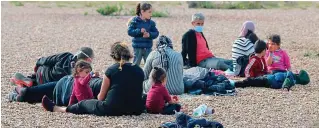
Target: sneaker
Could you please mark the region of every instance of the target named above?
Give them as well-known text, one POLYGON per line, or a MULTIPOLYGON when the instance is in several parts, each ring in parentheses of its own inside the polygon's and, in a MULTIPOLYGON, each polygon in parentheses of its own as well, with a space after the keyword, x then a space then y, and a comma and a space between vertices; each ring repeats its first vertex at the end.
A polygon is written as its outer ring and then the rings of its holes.
POLYGON ((232 86, 232 83, 230 82, 231 80, 230 79, 228 80, 224 80, 223 82, 225 86, 226 91, 227 90, 230 90, 235 89, 234 82, 232 86))
POLYGON ((22 96, 20 96, 17 92, 13 91, 15 92, 12 92, 8 94, 8 98, 9 102, 13 102, 14 101, 19 102, 23 102, 23 100, 22 96))
POLYGON ((17 86, 16 85, 15 90, 20 96, 24 96, 26 92, 27 88, 25 87, 17 86))
POLYGON ((55 103, 50 100, 45 94, 42 99, 42 105, 44 109, 48 111, 53 112, 53 109, 55 105, 55 103))
POLYGON ((294 85, 292 81, 288 78, 286 78, 282 86, 284 86, 281 88, 285 89, 286 88, 289 92, 290 90, 290 88, 294 85))
POLYGON ((15 73, 14 75, 10 80, 10 81, 12 85, 25 86, 31 87, 33 84, 33 82, 31 78, 26 77, 20 73, 15 73))

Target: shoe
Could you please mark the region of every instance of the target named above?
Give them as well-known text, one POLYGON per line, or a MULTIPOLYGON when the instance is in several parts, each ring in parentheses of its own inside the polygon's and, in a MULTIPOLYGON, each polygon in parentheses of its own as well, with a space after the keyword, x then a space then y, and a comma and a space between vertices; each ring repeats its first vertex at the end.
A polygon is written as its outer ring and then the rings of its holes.
POLYGON ((13 102, 14 101, 19 102, 23 102, 23 97, 22 97, 16 92, 14 91, 8 94, 8 98, 9 102, 13 102))
POLYGON ((307 84, 310 82, 310 78, 308 73, 304 70, 300 70, 299 72, 300 73, 296 75, 296 84, 306 85, 307 84))
POLYGON ((53 112, 53 109, 56 104, 49 99, 45 94, 42 99, 42 105, 44 109, 48 111, 53 112))
POLYGON ((24 76, 20 73, 15 73, 14 75, 10 80, 10 81, 12 85, 25 86, 31 87, 33 84, 33 83, 32 79, 24 76))
POLYGON ((227 90, 230 90, 235 89, 235 86, 231 84, 233 83, 230 82, 230 80, 224 80, 223 82, 225 86, 226 91, 227 90))
POLYGON ((286 78, 282 86, 284 86, 281 88, 285 89, 286 88, 289 92, 290 90, 290 88, 294 85, 292 81, 288 78, 286 78))
POLYGON ((24 96, 26 92, 27 88, 25 87, 17 86, 16 85, 15 90, 19 95, 24 96))

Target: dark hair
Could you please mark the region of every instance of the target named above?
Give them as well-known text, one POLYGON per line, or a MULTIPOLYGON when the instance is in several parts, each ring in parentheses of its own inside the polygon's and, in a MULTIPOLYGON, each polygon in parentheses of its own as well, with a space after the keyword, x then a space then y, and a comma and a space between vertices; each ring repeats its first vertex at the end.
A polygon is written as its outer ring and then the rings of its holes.
POLYGON ((282 44, 281 43, 281 40, 280 35, 276 34, 272 34, 274 35, 271 35, 267 38, 278 45, 282 44))
POLYGON ((163 81, 166 77, 166 73, 164 69, 158 67, 154 67, 151 73, 151 77, 153 82, 157 84, 164 82, 163 81))
POLYGON ((265 50, 267 46, 266 47, 266 43, 262 40, 257 40, 255 44, 254 45, 255 53, 259 54, 260 53, 265 50))
POLYGON ((75 55, 77 58, 78 59, 82 59, 93 58, 94 56, 93 50, 91 48, 87 47, 81 47, 77 54, 75 55))
POLYGON ((136 15, 139 16, 140 16, 141 12, 141 10, 145 11, 151 9, 152 5, 148 3, 141 3, 143 4, 139 3, 138 2, 136 9, 136 15))
POLYGON ((129 61, 129 59, 131 59, 133 57, 129 50, 129 49, 126 43, 119 42, 115 42, 111 47, 111 55, 110 55, 115 61, 119 61, 120 62, 120 66, 119 69, 122 70, 122 66, 124 63, 124 61, 129 61))
POLYGON ((72 74, 74 77, 79 73, 77 72, 80 67, 80 72, 84 70, 84 69, 88 69, 92 70, 92 68, 91 64, 83 60, 79 60, 81 61, 76 62, 75 67, 73 69, 73 73, 72 74))
POLYGON ((248 39, 254 44, 258 39, 257 35, 250 30, 249 29, 245 37, 247 39, 248 39))

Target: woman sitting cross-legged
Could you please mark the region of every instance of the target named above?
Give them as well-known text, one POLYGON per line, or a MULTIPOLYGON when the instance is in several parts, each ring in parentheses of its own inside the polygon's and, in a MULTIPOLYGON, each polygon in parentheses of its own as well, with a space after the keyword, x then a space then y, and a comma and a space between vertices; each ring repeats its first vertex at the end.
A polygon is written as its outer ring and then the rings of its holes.
POLYGON ((167 37, 163 35, 161 35, 158 40, 156 50, 152 51, 148 57, 145 64, 144 69, 145 79, 143 89, 145 94, 146 93, 152 88, 152 83, 149 76, 151 72, 154 67, 160 67, 164 69, 167 73, 167 82, 166 87, 169 93, 173 95, 179 95, 184 93, 183 72, 183 62, 182 55, 178 52, 174 51, 173 48, 172 41, 167 37))
POLYGON ((126 43, 117 42, 111 46, 111 57, 117 62, 106 70, 103 80, 100 92, 97 99, 84 100, 80 102, 67 107, 59 107, 54 104, 48 97, 44 96, 42 100, 42 105, 47 111, 56 112, 65 112, 77 114, 93 114, 99 116, 110 116, 133 115, 140 115, 144 109, 144 105, 142 99, 142 89, 144 77, 144 72, 140 67, 129 62, 129 60, 132 56, 126 43))

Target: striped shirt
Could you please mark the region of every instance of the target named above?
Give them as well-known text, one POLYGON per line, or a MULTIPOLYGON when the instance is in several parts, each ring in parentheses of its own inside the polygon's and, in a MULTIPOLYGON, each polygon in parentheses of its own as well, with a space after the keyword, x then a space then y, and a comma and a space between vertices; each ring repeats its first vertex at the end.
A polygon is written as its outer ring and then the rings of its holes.
POLYGON ((232 53, 233 67, 234 71, 236 70, 236 66, 237 62, 236 63, 237 58, 241 57, 239 56, 244 56, 244 55, 248 56, 252 53, 254 52, 254 45, 250 40, 245 38, 246 37, 241 37, 234 41, 234 42, 232 46, 232 53))
MULTIPOLYGON (((181 54, 177 52, 170 48, 166 48, 165 51, 168 56, 168 63, 169 67, 167 73, 167 82, 166 87, 170 94, 175 95, 179 95, 184 93, 183 73, 183 59, 181 54)), ((160 53, 157 51, 152 51, 149 55, 144 66, 145 79, 144 84, 144 89, 143 87, 144 93, 145 93, 149 91, 152 85, 151 80, 149 80, 149 76, 151 72, 154 67, 159 67, 163 68, 161 62, 160 58, 160 53)))

